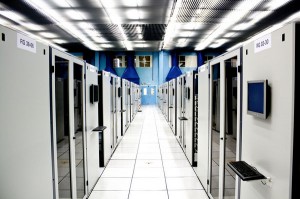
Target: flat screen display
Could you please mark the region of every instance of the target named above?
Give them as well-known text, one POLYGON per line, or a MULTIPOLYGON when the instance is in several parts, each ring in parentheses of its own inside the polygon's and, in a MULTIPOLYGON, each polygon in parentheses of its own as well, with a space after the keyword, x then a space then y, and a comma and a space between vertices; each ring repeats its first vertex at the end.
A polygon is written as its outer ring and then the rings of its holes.
POLYGON ((254 116, 264 119, 266 119, 267 115, 267 80, 260 80, 256 81, 248 81, 248 94, 247 98, 248 102, 247 107, 247 113, 254 116))

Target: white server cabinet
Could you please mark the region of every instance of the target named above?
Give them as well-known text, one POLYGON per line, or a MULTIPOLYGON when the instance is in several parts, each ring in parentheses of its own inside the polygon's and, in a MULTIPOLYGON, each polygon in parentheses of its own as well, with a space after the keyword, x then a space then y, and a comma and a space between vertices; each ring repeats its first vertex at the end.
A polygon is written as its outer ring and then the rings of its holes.
POLYGON ((241 182, 240 198, 247 199, 253 198, 262 199, 299 198, 299 155, 295 155, 293 149, 299 146, 295 122, 296 108, 295 93, 296 69, 299 65, 299 24, 292 23, 285 26, 246 44, 243 48, 243 90, 242 97, 243 101, 242 112, 243 121, 242 132, 242 151, 241 158, 254 167, 265 176, 270 178, 270 182, 264 185, 259 181, 241 182), (270 101, 265 104, 270 106, 269 116, 265 119, 261 119, 247 113, 248 87, 248 82, 254 80, 267 80, 270 87, 270 101), (298 161, 298 168, 295 167, 298 161))
POLYGON ((103 160, 101 160, 101 165, 102 167, 106 166, 110 158, 113 151, 114 142, 114 138, 113 133, 111 128, 112 124, 111 116, 112 114, 111 95, 111 77, 110 73, 105 71, 102 71, 98 73, 99 95, 100 97, 98 113, 99 121, 99 126, 107 127, 103 130, 103 134, 101 138, 102 148, 101 152, 103 155, 103 160))
POLYGON ((209 65, 205 64, 198 68, 198 154, 196 172, 205 190, 208 191, 208 183, 207 185, 208 180, 209 166, 209 131, 209 106, 210 108, 209 99, 209 88, 210 84, 209 79, 210 74, 209 71, 209 65))
POLYGON ((114 114, 114 128, 116 143, 115 141, 115 146, 118 144, 121 139, 122 135, 121 129, 122 121, 121 103, 121 78, 116 76, 112 75, 114 83, 114 90, 113 88, 114 94, 114 110, 113 108, 114 114))
POLYGON ((0 89, 1 95, 0 102, 0 124, 1 128, 0 139, 0 185, 1 183, 0 192, 1 198, 11 199, 20 198, 29 198, 36 199, 40 198, 51 199, 55 196, 53 180, 54 176, 52 172, 54 158, 51 149, 51 133, 50 100, 49 61, 49 47, 33 40, 10 29, 0 26, 0 33, 3 37, 0 41, 0 71, 0 89), (27 40, 31 44, 33 48, 21 48, 19 43, 27 40))
POLYGON ((198 84, 198 75, 195 70, 186 74, 186 83, 184 92, 185 116, 186 120, 183 120, 184 128, 186 129, 184 132, 184 141, 183 146, 185 150, 187 158, 192 166, 197 166, 198 134, 198 108, 197 110, 198 104, 198 92, 196 84, 198 84))
POLYGON ((168 108, 169 110, 168 105, 168 82, 165 82, 163 85, 163 94, 162 92, 163 96, 163 113, 165 117, 165 118, 168 122, 168 108))
POLYGON ((169 81, 169 113, 169 123, 172 130, 175 135, 176 131, 176 79, 173 79, 169 81))
POLYGON ((181 133, 182 133, 181 128, 182 124, 180 119, 178 118, 182 117, 182 98, 183 92, 182 87, 183 79, 183 75, 177 77, 176 84, 176 137, 179 142, 180 142, 181 138, 182 138, 181 133))
POLYGON ((99 164, 100 160, 99 153, 99 132, 96 128, 99 126, 98 119, 99 92, 98 77, 98 69, 94 66, 86 63, 86 125, 87 147, 87 159, 88 181, 88 192, 90 193, 94 187, 97 181, 101 174, 100 166, 99 164))
POLYGON ((182 75, 178 77, 177 82, 178 80, 177 91, 177 115, 177 137, 180 144, 183 149, 184 153, 186 151, 184 146, 186 137, 185 136, 186 128, 186 124, 185 124, 187 120, 186 115, 186 101, 185 99, 187 95, 186 82, 186 75, 182 75))
POLYGON ((129 125, 128 122, 129 121, 127 117, 128 116, 127 111, 128 113, 128 96, 127 98, 128 92, 128 80, 124 79, 122 79, 121 96, 122 103, 121 104, 121 114, 122 120, 121 128, 122 126, 121 133, 122 137, 125 133, 129 125))
MULTIPOLYGON (((209 62, 210 72, 209 93, 210 91, 209 102, 210 106, 209 111, 209 153, 208 194, 213 198, 217 198, 238 197, 239 185, 239 181, 234 172, 229 167, 227 164, 232 161, 240 160, 240 134, 241 120, 240 116, 241 106, 240 94, 241 84, 241 70, 237 70, 242 66, 241 57, 241 49, 237 49, 215 58, 209 62), (219 123, 219 128, 216 128, 216 123, 219 123)), ((199 95, 201 95, 201 91, 199 89, 199 95)))
MULTIPOLYGON (((53 141, 52 145, 54 157, 54 182, 56 198, 85 198, 91 190, 91 187, 87 186, 87 182, 90 181, 92 186, 96 183, 96 179, 93 179, 94 170, 97 169, 91 164, 89 168, 87 162, 91 160, 86 152, 88 147, 92 154, 98 152, 97 148, 93 151, 94 147, 97 147, 98 138, 99 137, 92 138, 87 135, 86 116, 85 81, 84 82, 85 67, 85 63, 81 60, 64 52, 52 48, 50 49, 51 83, 52 105, 52 135, 53 141), (92 144, 92 142, 96 143, 96 146, 92 144)), ((101 174, 97 173, 97 177, 101 174)))
POLYGON ((126 91, 127 105, 126 113, 127 123, 126 121, 127 125, 127 129, 129 127, 131 120, 131 92, 130 83, 127 79, 126 91))
POLYGON ((135 114, 135 88, 134 83, 130 82, 130 122, 132 122, 134 118, 135 114))

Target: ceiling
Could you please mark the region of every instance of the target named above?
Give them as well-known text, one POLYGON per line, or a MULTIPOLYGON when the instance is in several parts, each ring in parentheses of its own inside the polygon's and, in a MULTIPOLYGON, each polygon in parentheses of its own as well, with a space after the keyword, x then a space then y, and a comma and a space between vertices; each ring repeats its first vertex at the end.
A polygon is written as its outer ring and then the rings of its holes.
POLYGON ((149 51, 183 49, 188 50, 221 49, 225 49, 245 40, 254 34, 270 26, 275 24, 300 11, 298 0, 23 0, 0 0, 0 24, 22 31, 30 36, 54 46, 69 51, 84 49, 99 51, 124 51, 128 50, 143 51, 149 51))

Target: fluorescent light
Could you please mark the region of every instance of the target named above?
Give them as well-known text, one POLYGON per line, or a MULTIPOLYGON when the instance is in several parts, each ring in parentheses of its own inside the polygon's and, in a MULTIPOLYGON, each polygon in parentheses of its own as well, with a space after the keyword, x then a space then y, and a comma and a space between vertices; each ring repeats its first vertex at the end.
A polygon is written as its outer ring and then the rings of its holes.
POLYGON ((173 40, 174 35, 174 31, 177 15, 182 4, 182 0, 177 0, 175 6, 173 13, 167 26, 165 35, 164 40, 164 44, 163 48, 165 48, 166 44, 167 46, 169 42, 173 40))
POLYGON ((247 41, 241 42, 227 49, 227 51, 231 51, 237 48, 256 40, 261 37, 270 33, 280 28, 286 24, 300 17, 300 11, 296 13, 295 13, 286 19, 281 22, 276 24, 272 26, 266 30, 259 33, 255 35, 248 40, 247 41))
POLYGON ((137 26, 136 29, 137 33, 140 33, 138 34, 142 33, 142 30, 140 26, 137 26))
POLYGON ((143 35, 139 34, 138 33, 138 38, 141 39, 143 39, 143 35))
POLYGON ((108 15, 110 19, 113 24, 121 24, 122 20, 123 20, 119 12, 121 11, 114 9, 106 9, 108 15))
POLYGON ((200 43, 200 45, 196 46, 195 50, 202 50, 206 48, 208 46, 218 37, 225 32, 232 26, 238 22, 245 17, 245 15, 249 13, 252 8, 253 8, 263 1, 264 0, 252 0, 250 1, 242 1, 232 10, 236 10, 238 11, 233 11, 226 15, 218 27, 216 27, 215 31, 210 35, 209 36, 204 42, 200 43))
POLYGON ((44 37, 47 38, 56 38, 59 36, 55 34, 54 33, 46 32, 40 32, 39 34, 44 37))
POLYGON ((84 29, 82 30, 90 36, 90 37, 94 37, 101 36, 100 33, 93 29, 84 29))
POLYGON ((1 15, 7 18, 12 20, 13 21, 18 21, 25 20, 25 18, 21 15, 17 13, 10 11, 0 11, 0 15, 1 15))
MULTIPOLYGON (((81 41, 84 45, 92 50, 97 49, 99 49, 99 47, 95 45, 95 43, 85 36, 82 31, 79 30, 74 24, 66 22, 68 19, 64 18, 59 11, 54 9, 50 6, 49 2, 38 0, 26 0, 27 3, 34 9, 43 11, 50 19, 64 30, 74 37, 81 41)), ((79 16, 80 14, 77 13, 79 16)))
POLYGON ((235 32, 229 32, 227 33, 222 37, 231 38, 237 33, 235 32))
POLYGON ((1 18, 0 19, 0 23, 1 25, 10 24, 10 22, 5 19, 1 18))
POLYGON ((124 14, 126 15, 128 19, 133 20, 131 19, 135 20, 133 19, 139 19, 139 14, 138 9, 127 9, 126 13, 124 14))
POLYGON ((187 39, 178 39, 177 43, 184 43, 186 40, 187 39))
POLYGON ((131 43, 129 41, 125 40, 124 43, 126 49, 129 50, 133 50, 131 43))
POLYGON ((92 37, 93 40, 97 43, 103 43, 108 41, 104 38, 102 37, 92 37))
POLYGON ((178 33, 178 37, 190 37, 196 35, 196 32, 190 31, 181 31, 178 33))
POLYGON ((102 44, 101 47, 104 48, 112 48, 115 47, 111 44, 102 44))
POLYGON ((52 41, 55 43, 61 44, 66 43, 68 42, 66 40, 58 39, 53 39, 52 41))
POLYGON ((233 27, 232 30, 239 31, 245 30, 249 28, 254 25, 252 21, 251 22, 243 23, 241 23, 233 27))
POLYGON ((70 7, 70 6, 67 1, 63 0, 50 0, 53 2, 59 7, 66 7, 64 8, 70 7))
POLYGON ((30 30, 35 31, 41 31, 45 30, 45 28, 39 25, 34 24, 30 23, 23 23, 22 26, 23 26, 30 30))
POLYGON ((63 12, 67 15, 67 16, 73 20, 83 20, 83 19, 80 13, 77 11, 70 9, 63 12))
POLYGON ((109 0, 100 0, 103 6, 103 7, 108 8, 114 8, 122 6, 123 7, 137 7, 138 5, 138 0, 119 0, 115 1, 109 0))
POLYGON ((221 46, 225 43, 229 41, 229 39, 218 39, 220 40, 216 40, 215 43, 210 45, 209 47, 213 48, 217 48, 221 46))
POLYGON ((267 4, 268 9, 273 10, 275 10, 280 7, 286 4, 292 0, 271 0, 273 1, 269 1, 267 4))

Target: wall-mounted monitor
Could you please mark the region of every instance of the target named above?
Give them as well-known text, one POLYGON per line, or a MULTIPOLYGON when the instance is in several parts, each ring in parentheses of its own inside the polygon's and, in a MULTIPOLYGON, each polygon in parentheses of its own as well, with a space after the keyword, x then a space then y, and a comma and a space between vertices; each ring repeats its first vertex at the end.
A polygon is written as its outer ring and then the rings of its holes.
POLYGON ((93 85, 93 83, 90 87, 90 101, 91 103, 98 102, 99 100, 99 89, 98 85, 93 85))
POLYGON ((268 117, 270 104, 270 90, 268 84, 268 80, 257 80, 255 81, 248 81, 247 84, 247 94, 248 92, 247 99, 247 113, 254 116, 262 119, 266 119, 268 117))

